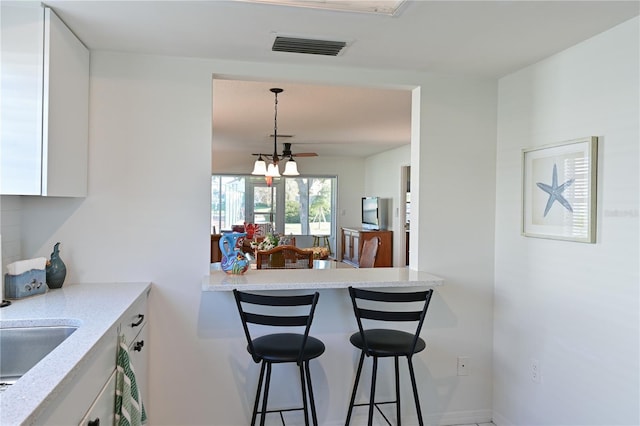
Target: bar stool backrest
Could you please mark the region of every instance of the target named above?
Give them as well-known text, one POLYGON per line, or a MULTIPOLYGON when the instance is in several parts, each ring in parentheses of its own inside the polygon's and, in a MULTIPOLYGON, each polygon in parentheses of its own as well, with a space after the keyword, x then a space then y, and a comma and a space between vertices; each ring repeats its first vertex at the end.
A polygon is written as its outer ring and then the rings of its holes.
POLYGON ((304 327, 304 332, 297 363, 300 364, 309 333, 318 299, 320 294, 317 292, 307 295, 283 296, 262 295, 246 293, 234 289, 233 291, 247 341, 250 354, 256 363, 260 362, 253 345, 253 341, 248 324, 253 324, 277 327, 304 327), (295 307, 309 306, 308 314, 300 315, 287 315, 247 312, 242 304, 253 305, 257 305, 269 307, 279 307, 292 308, 299 312, 295 307))
POLYGON ((388 322, 417 322, 411 349, 411 353, 414 353, 416 344, 418 340, 433 291, 433 288, 426 291, 410 292, 394 292, 376 291, 349 287, 349 292, 360 334, 363 340, 365 353, 370 356, 369 348, 363 326, 363 319, 368 320, 388 322), (419 310, 408 310, 411 302, 416 306, 415 302, 422 302, 419 310), (358 300, 364 300, 369 301, 366 308, 358 300))

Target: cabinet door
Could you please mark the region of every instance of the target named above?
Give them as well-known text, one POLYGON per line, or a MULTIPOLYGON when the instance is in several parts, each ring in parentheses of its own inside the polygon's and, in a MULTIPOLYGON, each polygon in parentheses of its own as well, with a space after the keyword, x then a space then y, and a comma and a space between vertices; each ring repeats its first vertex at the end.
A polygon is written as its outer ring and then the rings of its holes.
POLYGON ((39 195, 41 187, 42 128, 43 54, 43 43, 42 31, 44 20, 44 11, 38 2, 0 2, 0 34, 2 58, 0 105, 0 137, 2 154, 0 158, 0 193, 18 195, 39 195))
POLYGON ((149 343, 149 337, 147 324, 145 324, 136 337, 131 343, 129 350, 130 361, 135 373, 136 381, 143 403, 149 401, 148 390, 148 365, 149 343))
POLYGON ((45 8, 45 36, 43 120, 43 164, 42 195, 57 196, 86 196, 87 192, 89 72, 89 51, 51 9, 45 8))
POLYGON ((83 426, 113 425, 115 420, 115 415, 114 411, 115 403, 116 381, 116 372, 114 372, 84 417, 78 425, 83 426))
POLYGON ((360 233, 354 232, 352 235, 352 256, 351 260, 355 263, 359 263, 359 255, 361 246, 360 238, 361 240, 360 233))
POLYGON ((349 235, 350 235, 349 231, 345 230, 346 229, 341 229, 341 236, 342 260, 350 260, 351 257, 350 252, 350 240, 349 235))
POLYGON ((1 141, 0 194, 67 196, 87 196, 89 69, 89 51, 49 8, 44 8, 37 2, 2 2, 1 7, 2 92, 0 98, 1 141))

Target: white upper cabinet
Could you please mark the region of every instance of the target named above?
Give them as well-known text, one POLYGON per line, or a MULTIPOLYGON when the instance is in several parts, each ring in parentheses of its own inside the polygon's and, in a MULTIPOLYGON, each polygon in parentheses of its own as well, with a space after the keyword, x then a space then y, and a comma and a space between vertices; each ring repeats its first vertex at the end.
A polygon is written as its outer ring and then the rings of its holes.
POLYGON ((1 122, 0 161, 0 194, 59 196, 87 196, 89 69, 89 51, 51 9, 28 2, 4 2, 0 3, 1 35, 1 83, 0 118, 1 122))

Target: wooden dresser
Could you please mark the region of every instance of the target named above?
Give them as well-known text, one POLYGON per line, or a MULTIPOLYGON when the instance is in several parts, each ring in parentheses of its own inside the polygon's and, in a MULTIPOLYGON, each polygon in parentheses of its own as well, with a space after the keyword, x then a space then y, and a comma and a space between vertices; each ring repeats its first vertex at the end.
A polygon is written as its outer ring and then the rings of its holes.
POLYGON ((359 228, 341 228, 341 261, 359 268, 359 258, 364 241, 376 237, 380 238, 380 245, 376 256, 375 267, 393 267, 393 244, 392 231, 382 230, 367 230, 359 228))
POLYGON ((211 234, 211 246, 210 257, 211 263, 220 262, 221 260, 221 252, 219 246, 219 241, 221 237, 221 234, 211 234))

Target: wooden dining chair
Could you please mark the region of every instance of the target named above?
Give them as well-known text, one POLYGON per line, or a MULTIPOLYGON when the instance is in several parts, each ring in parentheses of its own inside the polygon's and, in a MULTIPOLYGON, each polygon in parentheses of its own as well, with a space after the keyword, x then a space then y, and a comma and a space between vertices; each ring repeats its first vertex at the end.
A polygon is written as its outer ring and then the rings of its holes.
POLYGON ((371 238, 364 241, 363 244, 362 252, 359 259, 359 268, 373 268, 375 264, 378 248, 380 244, 380 238, 376 236, 371 238))
POLYGON ((270 250, 261 251, 257 251, 256 256, 256 269, 313 269, 313 251, 304 250, 290 245, 277 246, 270 250))

